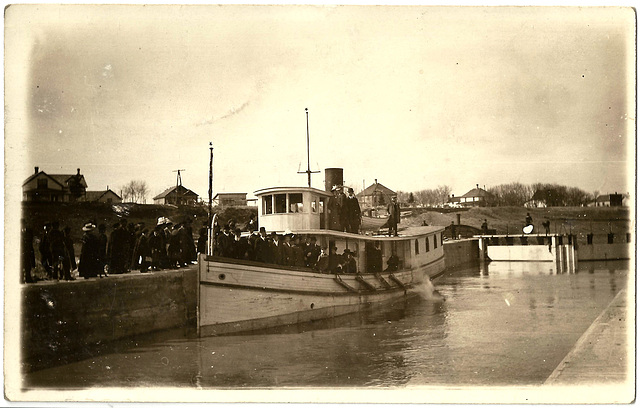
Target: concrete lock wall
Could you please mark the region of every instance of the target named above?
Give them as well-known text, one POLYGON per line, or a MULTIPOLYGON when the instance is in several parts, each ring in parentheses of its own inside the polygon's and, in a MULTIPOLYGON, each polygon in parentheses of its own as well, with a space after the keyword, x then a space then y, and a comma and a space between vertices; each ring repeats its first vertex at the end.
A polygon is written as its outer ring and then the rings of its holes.
POLYGON ((22 358, 26 369, 55 364, 61 357, 82 354, 85 350, 105 343, 159 330, 195 325, 196 318, 197 280, 197 269, 147 274, 115 275, 102 279, 81 280, 69 283, 28 285, 23 288, 22 339, 22 358))
POLYGON ((478 239, 463 239, 461 240, 448 241, 444 243, 445 267, 450 268, 467 263, 479 261, 479 250, 478 239))
POLYGON ((614 243, 612 244, 603 244, 581 245, 577 246, 577 257, 579 261, 598 260, 630 259, 633 249, 632 244, 628 243, 614 243))

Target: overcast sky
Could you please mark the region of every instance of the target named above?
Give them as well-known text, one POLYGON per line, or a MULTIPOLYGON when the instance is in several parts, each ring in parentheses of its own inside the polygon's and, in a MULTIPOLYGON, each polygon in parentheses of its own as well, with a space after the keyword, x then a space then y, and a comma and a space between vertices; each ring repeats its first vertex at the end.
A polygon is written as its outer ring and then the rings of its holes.
MULTIPOLYGON (((249 192, 276 185, 306 185, 306 176, 296 172, 307 168, 305 108, 309 108, 312 170, 343 166, 346 183, 359 190, 377 180, 393 190, 414 191, 446 184, 459 196, 474 187, 514 182, 553 182, 599 192, 630 191, 634 161, 634 12, 629 8, 492 8, 265 6, 11 6, 6 12, 6 134, 7 178, 15 176, 17 189, 36 166, 49 173, 74 173, 79 166, 92 191, 111 187, 115 192, 132 179, 147 181, 151 191, 148 199, 175 183, 175 169, 184 169, 183 184, 206 199, 208 190, 209 140, 214 144, 214 192, 249 192)), ((324 173, 313 177, 313 187, 323 188, 324 173)))

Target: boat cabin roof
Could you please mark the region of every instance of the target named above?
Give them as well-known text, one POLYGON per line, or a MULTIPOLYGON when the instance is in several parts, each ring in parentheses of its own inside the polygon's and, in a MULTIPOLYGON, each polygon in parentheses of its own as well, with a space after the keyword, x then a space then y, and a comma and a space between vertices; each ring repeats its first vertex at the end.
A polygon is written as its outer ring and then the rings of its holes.
POLYGON ((328 197, 332 196, 332 194, 323 190, 318 189, 310 187, 270 187, 268 188, 260 189, 255 191, 254 194, 258 197, 268 194, 281 193, 296 193, 307 192, 314 193, 318 195, 328 197))
POLYGON ((381 235, 372 235, 356 234, 324 229, 316 229, 289 231, 292 233, 298 235, 328 235, 342 238, 363 240, 372 241, 402 241, 444 231, 444 227, 432 226, 420 226, 418 227, 409 227, 403 230, 400 230, 398 236, 381 235))

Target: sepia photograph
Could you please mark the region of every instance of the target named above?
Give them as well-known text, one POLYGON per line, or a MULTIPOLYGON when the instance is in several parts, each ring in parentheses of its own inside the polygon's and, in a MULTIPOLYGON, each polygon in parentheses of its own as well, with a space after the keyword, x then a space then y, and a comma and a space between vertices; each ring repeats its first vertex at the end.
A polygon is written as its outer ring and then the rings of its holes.
POLYGON ((4 395, 6 402, 114 402, 486 404, 629 404, 636 399, 636 10, 631 7, 360 5, 145 5, 15 4, 5 7, 4 395))

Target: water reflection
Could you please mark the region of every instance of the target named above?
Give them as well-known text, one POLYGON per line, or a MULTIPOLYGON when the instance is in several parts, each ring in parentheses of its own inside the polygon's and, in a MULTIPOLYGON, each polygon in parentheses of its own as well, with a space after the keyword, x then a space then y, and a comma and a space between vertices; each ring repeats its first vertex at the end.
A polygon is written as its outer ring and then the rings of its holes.
POLYGON ((598 263, 578 264, 575 273, 549 274, 549 265, 536 263, 495 263, 448 270, 434 283, 441 296, 427 297, 413 296, 404 301, 338 318, 241 335, 199 338, 190 330, 163 332, 140 338, 78 362, 29 373, 25 377, 25 386, 33 388, 81 388, 99 386, 131 387, 148 386, 181 386, 195 388, 280 387, 388 387, 412 385, 521 385, 542 384, 593 321, 617 293, 627 285, 627 264, 598 263))

